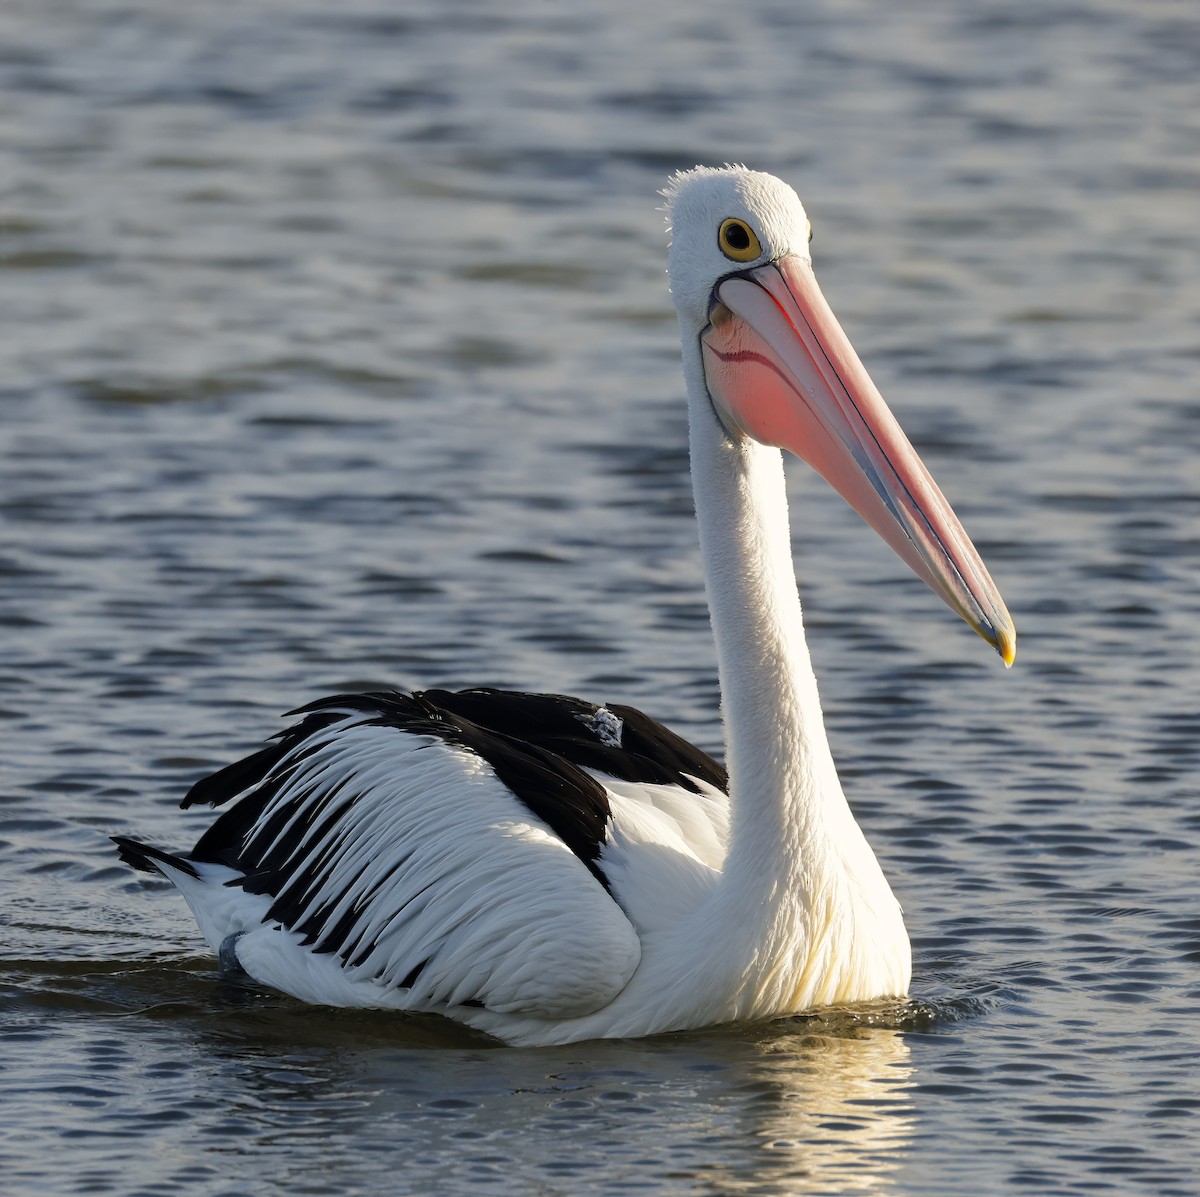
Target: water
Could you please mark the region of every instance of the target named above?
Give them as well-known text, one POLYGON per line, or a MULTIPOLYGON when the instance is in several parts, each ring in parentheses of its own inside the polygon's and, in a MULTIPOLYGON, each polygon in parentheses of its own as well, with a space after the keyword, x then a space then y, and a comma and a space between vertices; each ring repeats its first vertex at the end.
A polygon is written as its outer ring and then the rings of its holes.
POLYGON ((241 3, 167 6, 144 0, 10 0, 0 15, 0 574, 0 1028, 0 1161, 7 1195, 435 1192, 928 1194, 1194 1192, 1200 959, 1199 349, 1195 197, 1200 186, 1200 26, 1190 3, 726 4, 241 3), (208 820, 175 807, 191 780, 270 735, 286 708, 345 687, 497 683, 639 703, 712 750, 720 748, 713 661, 691 524, 681 387, 655 191, 676 167, 740 159, 794 181, 814 218, 817 270, 832 304, 991 566, 1022 634, 1010 674, 801 467, 792 476, 797 566, 835 750, 853 803, 905 907, 916 956, 911 1003, 735 1029, 534 1051, 502 1049, 441 1023, 315 1010, 219 979, 180 900, 116 863, 109 833, 185 848, 208 820))

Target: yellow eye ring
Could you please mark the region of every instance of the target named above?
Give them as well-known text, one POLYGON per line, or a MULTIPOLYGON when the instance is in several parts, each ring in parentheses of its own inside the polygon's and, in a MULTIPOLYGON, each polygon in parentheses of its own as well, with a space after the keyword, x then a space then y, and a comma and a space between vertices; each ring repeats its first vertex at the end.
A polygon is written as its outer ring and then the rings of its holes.
POLYGON ((734 262, 749 262, 759 257, 763 253, 760 241, 754 231, 742 219, 731 217, 725 219, 721 224, 718 235, 718 244, 722 254, 734 262))

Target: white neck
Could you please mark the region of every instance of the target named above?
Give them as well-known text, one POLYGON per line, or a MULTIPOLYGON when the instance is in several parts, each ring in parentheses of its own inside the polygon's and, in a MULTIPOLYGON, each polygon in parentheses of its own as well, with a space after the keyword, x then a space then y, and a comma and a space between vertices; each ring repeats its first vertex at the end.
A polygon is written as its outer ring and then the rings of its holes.
MULTIPOLYGON (((837 945, 850 955, 878 952, 874 939, 902 940, 900 970, 907 985, 907 940, 892 893, 846 802, 832 758, 803 627, 791 551, 781 452, 727 433, 716 416, 706 390, 698 344, 684 342, 685 375, 688 381, 690 448, 695 501, 720 678, 730 796, 730 840, 713 916, 732 933, 794 955, 796 970, 808 980, 791 979, 794 986, 807 986, 817 964, 808 953, 831 949, 832 940, 819 949, 815 939, 865 938, 869 942, 837 945)), ((807 995, 815 1000, 846 1000, 835 977, 830 991, 818 988, 807 995)))
POLYGON ((793 863, 788 857, 808 847, 829 806, 846 808, 825 731, 814 674, 805 638, 791 552, 787 502, 781 453, 747 438, 731 439, 719 421, 708 398, 697 352, 688 369, 690 451, 694 494, 713 633, 716 641, 732 805, 730 853, 726 868, 745 866, 759 874, 770 864, 773 874, 793 863))

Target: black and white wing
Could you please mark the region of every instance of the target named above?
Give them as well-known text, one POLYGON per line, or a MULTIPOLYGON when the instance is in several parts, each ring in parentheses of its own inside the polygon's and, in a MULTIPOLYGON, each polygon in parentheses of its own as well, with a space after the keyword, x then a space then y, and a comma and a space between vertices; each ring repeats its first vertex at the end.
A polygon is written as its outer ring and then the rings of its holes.
POLYGON ((564 1019, 601 1009, 623 989, 641 960, 639 935, 612 894, 602 859, 612 816, 609 791, 591 772, 660 787, 672 783, 694 792, 725 783, 723 771, 712 760, 632 708, 604 708, 560 696, 477 691, 348 695, 323 700, 295 713, 304 717, 277 742, 197 784, 184 804, 233 802, 183 860, 121 842, 128 861, 167 872, 186 896, 215 950, 233 936, 238 960, 253 977, 310 1001, 423 1009, 479 1005, 498 1012, 564 1019))

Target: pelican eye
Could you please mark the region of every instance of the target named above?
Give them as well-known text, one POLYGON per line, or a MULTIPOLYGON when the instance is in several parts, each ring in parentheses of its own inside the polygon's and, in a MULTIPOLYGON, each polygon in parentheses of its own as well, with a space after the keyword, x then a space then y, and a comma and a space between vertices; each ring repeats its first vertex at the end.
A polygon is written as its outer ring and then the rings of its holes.
POLYGON ((811 244, 813 240, 813 226, 811 220, 808 223, 808 234, 807 239, 809 244, 811 244))
POLYGON ((759 257, 763 251, 757 236, 747 223, 737 218, 730 217, 724 220, 719 228, 718 243, 721 252, 728 258, 737 262, 749 262, 759 257))

